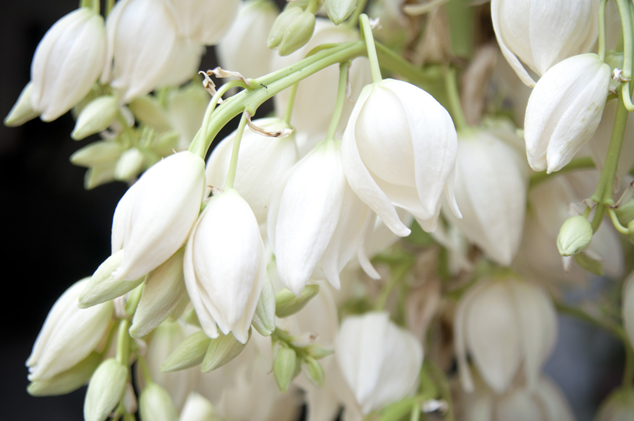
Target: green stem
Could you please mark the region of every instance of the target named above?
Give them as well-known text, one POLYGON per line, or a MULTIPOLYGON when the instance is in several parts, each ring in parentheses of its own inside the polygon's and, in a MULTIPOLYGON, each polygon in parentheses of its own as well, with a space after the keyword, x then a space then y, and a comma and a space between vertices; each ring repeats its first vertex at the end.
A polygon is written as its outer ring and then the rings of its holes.
MULTIPOLYGON (((624 65, 622 76, 626 79, 630 79, 632 77, 633 67, 633 55, 634 37, 630 4, 630 0, 616 0, 621 20, 623 41, 624 65)), ((630 89, 630 83, 628 80, 622 87, 622 101, 628 111, 634 111, 634 104, 632 104, 630 89)))
POLYGON ((441 66, 430 66, 423 71, 397 54, 387 47, 379 42, 375 42, 378 57, 380 62, 383 67, 391 72, 398 74, 412 83, 424 87, 437 83, 445 75, 441 66))
POLYGON ((349 27, 353 28, 357 26, 357 23, 361 14, 365 9, 368 0, 358 0, 356 9, 355 9, 350 17, 346 23, 349 27))
POLYGON ((383 78, 381 74, 376 48, 368 16, 365 14, 360 14, 360 24, 365 41, 367 50, 368 58, 370 63, 373 82, 376 83, 381 82, 383 78))
POLYGON ((605 210, 606 208, 604 204, 601 203, 596 206, 594 216, 591 222, 591 226, 593 230, 595 234, 602 222, 605 214, 605 210))
POLYGON ((595 326, 605 330, 619 339, 625 344, 627 343, 628 339, 626 334, 623 328, 607 321, 599 320, 590 315, 581 309, 561 303, 555 301, 555 307, 560 313, 574 317, 595 326))
POLYGON ((311 13, 315 14, 318 12, 319 6, 319 0, 310 0, 309 4, 306 10, 310 12, 311 13))
POLYGON ((601 0, 599 8, 599 15, 598 17, 599 21, 598 50, 598 54, 601 60, 605 62, 605 11, 607 0, 601 0))
POLYGON ((345 99, 346 94, 349 63, 340 63, 340 70, 336 103, 332 119, 327 133, 326 140, 334 140, 338 126, 340 121, 345 99))
POLYGON ((234 137, 233 146, 230 164, 225 186, 225 190, 233 188, 237 166, 240 145, 243 134, 247 121, 247 113, 246 108, 242 116, 238 128, 234 137))
POLYGON ((138 360, 144 380, 146 388, 149 384, 153 383, 147 364, 145 358, 139 355, 138 360))
POLYGON ((102 358, 106 356, 107 355, 110 348, 110 346, 115 335, 115 331, 118 331, 119 324, 117 321, 112 327, 109 332, 106 341, 105 345, 100 354, 101 354, 102 358))
POLYGON ((289 94, 289 97, 286 109, 284 121, 288 124, 290 125, 290 123, 292 115, 293 108, 299 83, 295 83, 291 88, 291 90, 289 94))
POLYGON ((421 415, 421 409, 418 403, 417 402, 413 404, 412 403, 412 407, 410 417, 410 421, 420 421, 421 415))
POLYGON ((142 283, 133 290, 130 293, 127 299, 125 307, 125 312, 128 317, 132 317, 135 313, 142 295, 144 283, 142 283))
POLYGON ((629 230, 625 227, 623 227, 617 217, 616 213, 612 208, 608 208, 608 213, 614 226, 617 230, 619 232, 622 234, 626 235, 630 235, 630 234, 629 230))
POLYGON ((413 263, 414 262, 405 262, 399 265, 391 267, 391 274, 390 278, 388 282, 384 287, 376 301, 375 306, 375 311, 382 311, 386 308, 387 301, 391 293, 395 286, 399 284, 406 276, 409 272, 413 263))
POLYGON ((572 159, 569 164, 568 164, 560 170, 554 173, 548 174, 544 171, 534 174, 530 177, 529 186, 529 190, 540 184, 558 175, 564 174, 572 171, 584 169, 591 169, 595 167, 593 159, 590 157, 581 157, 572 159))
POLYGON ((460 99, 455 68, 451 68, 446 69, 445 80, 446 92, 448 97, 453 119, 457 130, 459 131, 469 128, 465 118, 460 99))
POLYGON ((128 331, 130 327, 130 321, 127 319, 123 319, 119 326, 116 358, 119 363, 126 367, 130 366, 129 365, 130 359, 130 337, 128 331))

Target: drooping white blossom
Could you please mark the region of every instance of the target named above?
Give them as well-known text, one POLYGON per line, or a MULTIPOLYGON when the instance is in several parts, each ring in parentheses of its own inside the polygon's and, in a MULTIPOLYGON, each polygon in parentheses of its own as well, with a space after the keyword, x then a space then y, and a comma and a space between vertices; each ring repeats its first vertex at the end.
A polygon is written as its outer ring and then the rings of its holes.
POLYGON ((235 18, 238 11, 240 0, 171 0, 172 6, 174 10, 180 36, 190 38, 193 42, 204 45, 216 45, 229 29, 235 18))
POLYGON ((391 79, 385 79, 365 87, 356 103, 343 136, 342 148, 344 169, 350 186, 359 196, 383 221, 398 236, 407 236, 410 231, 401 221, 396 212, 396 207, 402 208, 413 214, 425 230, 433 232, 440 212, 441 196, 444 192, 448 203, 456 217, 461 217, 453 193, 454 168, 457 150, 457 135, 451 118, 446 110, 427 92, 409 83, 391 79))
POLYGON ((187 244, 184 265, 186 287, 204 331, 211 338, 218 337, 217 327, 226 335, 232 332, 235 338, 243 344, 247 342, 249 329, 265 277, 266 266, 264 248, 257 221, 247 202, 232 188, 213 196, 204 210, 194 228, 187 244))
POLYGON ((82 100, 89 92, 102 70, 106 52, 106 34, 103 18, 90 8, 82 7, 68 14, 54 24, 45 35, 37 47, 31 67, 31 103, 34 110, 40 113, 43 121, 55 120, 82 100))
POLYGON ((198 216, 204 193, 204 160, 188 151, 172 155, 159 162, 146 171, 137 183, 132 186, 121 199, 115 211, 112 230, 112 254, 121 249, 125 250, 123 260, 115 275, 119 279, 132 280, 137 279, 158 267, 177 251, 185 242, 198 216))
POLYGON ((596 41, 598 34, 598 12, 599 2, 588 0, 571 1, 567 0, 491 0, 491 16, 498 43, 504 56, 522 81, 529 86, 534 86, 535 82, 522 63, 539 75, 544 75, 547 70, 559 62, 574 55, 588 52, 596 41))

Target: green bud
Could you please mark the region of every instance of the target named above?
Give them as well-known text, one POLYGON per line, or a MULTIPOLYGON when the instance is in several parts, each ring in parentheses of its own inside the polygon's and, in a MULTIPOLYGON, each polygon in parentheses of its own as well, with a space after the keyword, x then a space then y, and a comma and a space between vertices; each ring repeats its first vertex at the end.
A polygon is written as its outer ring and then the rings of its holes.
POLYGON ((133 281, 115 280, 112 274, 120 265, 123 258, 124 250, 120 250, 104 261, 98 268, 80 295, 78 304, 79 308, 88 308, 121 296, 132 290, 142 283, 145 277, 133 281))
POLYGON ((169 131, 159 135, 153 145, 153 149, 157 152, 156 153, 162 156, 167 156, 173 153, 173 150, 178 146, 178 142, 180 137, 179 133, 175 131, 169 131))
POLYGON ((114 179, 121 181, 127 181, 137 176, 143 170, 144 157, 143 153, 138 149, 133 147, 122 153, 122 154, 116 164, 114 172, 114 179))
POLYGON ((347 19, 357 7, 357 0, 326 0, 326 9, 328 16, 332 22, 338 25, 347 19))
POLYGON ((622 225, 627 226, 634 220, 634 199, 630 199, 624 204, 614 209, 619 221, 622 225))
POLYGON ((270 336, 275 329, 276 297, 274 289, 269 279, 266 278, 256 308, 252 322, 252 326, 263 336, 270 336))
POLYGON ((309 380, 319 387, 323 387, 324 383, 325 374, 323 369, 320 363, 315 359, 310 357, 306 357, 305 360, 306 373, 309 380))
POLYGON ((153 382, 146 386, 140 397, 140 412, 142 420, 157 421, 177 421, 178 417, 177 410, 168 392, 157 384, 153 382))
POLYGON ((281 289, 276 295, 276 316, 282 318, 287 317, 296 313, 302 309, 310 300, 318 294, 319 290, 319 285, 306 285, 299 296, 301 297, 296 297, 289 289, 281 289))
POLYGON ((273 49, 277 48, 281 56, 289 55, 306 44, 312 36, 315 26, 315 18, 314 14, 308 11, 304 11, 301 7, 296 6, 287 7, 276 19, 269 35, 267 46, 273 49))
POLYGON ((292 21, 303 13, 303 9, 293 4, 289 3, 282 12, 277 17, 271 29, 267 42, 268 48, 273 49, 279 46, 283 38, 286 28, 292 21))
POLYGON ((119 363, 117 360, 110 358, 101 363, 90 380, 84 403, 84 415, 85 421, 103 421, 107 419, 109 415, 116 407, 122 398, 126 388, 126 381, 128 372, 128 368, 119 363))
POLYGON ((122 151, 120 144, 115 141, 96 141, 80 149, 71 155, 70 162, 75 165, 85 167, 91 167, 99 165, 107 164, 116 162, 121 155, 122 151))
POLYGON ((116 166, 116 163, 112 163, 108 164, 100 165, 89 168, 85 175, 84 182, 84 187, 86 190, 90 190, 98 186, 109 182, 114 180, 114 174, 116 166))
POLYGON ((95 99, 83 108, 79 115, 74 129, 70 136, 75 140, 81 140, 93 134, 98 133, 108 128, 116 119, 119 109, 116 96, 103 96, 95 99))
POLYGON ((150 95, 146 95, 135 99, 129 105, 130 110, 132 111, 136 119, 142 123, 152 127, 158 130, 170 130, 169 118, 164 109, 156 98, 150 95))
POLYGON ((102 356, 96 352, 91 352, 86 358, 73 367, 48 379, 39 381, 35 381, 30 384, 27 389, 28 393, 33 396, 55 396, 69 393, 88 383, 92 375, 101 362, 102 356))
POLYGON ((595 260, 589 257, 585 253, 575 254, 575 260, 580 267, 589 272, 598 276, 603 276, 604 273, 601 262, 595 260))
POLYGON ((314 344, 306 347, 305 350, 308 356, 318 360, 330 355, 332 355, 334 351, 331 349, 322 346, 320 345, 314 344))
POLYGON ((196 366, 202 363, 212 340, 206 336, 203 331, 199 331, 184 339, 161 366, 161 372, 169 372, 181 370, 196 366))
POLYGON ((202 373, 207 373, 216 369, 228 363, 238 356, 244 349, 246 345, 239 342, 230 332, 227 336, 220 333, 218 338, 212 339, 207 350, 201 369, 202 373))
POLYGON ((589 245, 592 240, 593 232, 590 222, 583 215, 577 215, 566 220, 560 230, 557 240, 557 245, 559 252, 562 256, 570 256, 583 252, 589 245))
POLYGON ((38 117, 41 114, 32 108, 31 101, 32 83, 29 81, 22 91, 16 102, 5 119, 4 122, 5 126, 12 127, 19 126, 34 118, 38 117))
POLYGON ((296 374, 297 355, 293 349, 285 347, 280 347, 274 360, 273 369, 275 379, 281 392, 286 392, 290 386, 290 385, 296 374))

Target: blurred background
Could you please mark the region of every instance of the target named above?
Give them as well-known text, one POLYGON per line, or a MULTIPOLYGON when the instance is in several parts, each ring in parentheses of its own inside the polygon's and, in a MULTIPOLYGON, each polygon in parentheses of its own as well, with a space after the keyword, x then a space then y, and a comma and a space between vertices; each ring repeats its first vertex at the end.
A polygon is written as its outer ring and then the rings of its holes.
MULTIPOLYGON (((69 137, 75 122, 69 113, 51 123, 44 123, 37 119, 17 128, 0 127, 0 218, 2 222, 4 298, 0 307, 3 324, 0 346, 0 398, 3 420, 81 420, 85 388, 68 395, 59 397, 33 398, 26 393, 27 379, 26 359, 49 310, 58 297, 74 282, 91 274, 110 253, 110 231, 113 211, 128 186, 120 182, 110 183, 90 191, 83 189, 84 169, 70 164, 69 158, 72 153, 93 139, 76 142, 69 137)), ((576 320, 560 316, 558 345, 545 371, 562 387, 579 421, 591 420, 598 404, 620 381, 623 357, 620 344, 606 333, 576 320)), ((0 117, 5 117, 29 80, 31 59, 39 41, 54 22, 77 7, 77 0, 23 0, 19 2, 2 0, 0 7, 0 117)), ((606 287, 604 280, 595 280, 589 290, 568 297, 569 301, 574 302, 597 293, 606 287)), ((216 66, 211 49, 203 59, 202 70, 216 66)))

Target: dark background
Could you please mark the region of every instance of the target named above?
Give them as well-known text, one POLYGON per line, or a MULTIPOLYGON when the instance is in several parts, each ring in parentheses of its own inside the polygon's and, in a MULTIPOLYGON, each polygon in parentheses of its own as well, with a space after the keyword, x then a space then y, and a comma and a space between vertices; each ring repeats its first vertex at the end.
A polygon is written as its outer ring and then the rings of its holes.
MULTIPOLYGON (((34 398, 26 394, 27 372, 24 363, 49 310, 58 297, 74 282, 93 273, 99 264, 109 256, 111 220, 116 204, 128 187, 117 181, 86 192, 83 187, 84 169, 70 164, 69 156, 93 139, 76 142, 69 137, 75 123, 69 113, 53 122, 44 124, 38 118, 18 128, 0 127, 0 218, 2 229, 2 300, 0 306, 2 325, 0 345, 0 418, 4 420, 81 420, 85 389, 60 397, 34 398)), ((606 334, 570 319, 561 318, 558 346, 546 370, 563 387, 579 420, 589 420, 596 406, 609 390, 618 384, 622 367, 622 357, 619 344, 606 334)), ((5 117, 29 79, 31 58, 39 41, 54 22, 77 7, 77 0, 29 0, 15 1, 1 0, 0 8, 0 117, 5 117)), ((206 69, 214 66, 214 53, 209 51, 200 67, 206 69)))

